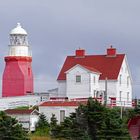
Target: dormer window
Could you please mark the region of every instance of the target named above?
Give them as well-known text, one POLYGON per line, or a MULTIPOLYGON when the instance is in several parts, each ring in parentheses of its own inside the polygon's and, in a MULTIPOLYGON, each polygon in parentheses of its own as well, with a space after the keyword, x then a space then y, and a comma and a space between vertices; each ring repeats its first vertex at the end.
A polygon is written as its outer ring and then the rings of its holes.
POLYGON ((81 75, 76 75, 76 83, 81 83, 81 75))

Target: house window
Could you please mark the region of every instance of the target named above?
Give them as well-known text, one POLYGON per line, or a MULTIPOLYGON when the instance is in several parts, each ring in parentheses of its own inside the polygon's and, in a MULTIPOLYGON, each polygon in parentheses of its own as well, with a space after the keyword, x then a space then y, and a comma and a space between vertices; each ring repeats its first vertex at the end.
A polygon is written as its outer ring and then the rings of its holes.
POLYGON ((65 114, 65 110, 60 110, 60 122, 64 122, 65 114))
POLYGON ((129 96, 130 96, 128 91, 127 94, 127 101, 129 101, 129 96))
POLYGON ((93 94, 94 98, 96 98, 96 90, 94 90, 93 92, 94 96, 93 94))
POLYGON ((122 75, 120 75, 119 79, 119 83, 121 86, 122 82, 122 75))
POLYGON ((119 95, 119 99, 121 102, 122 96, 122 91, 120 91, 119 95))
POLYGON ((76 83, 80 83, 81 81, 81 75, 76 75, 76 83))
POLYGON ((127 73, 127 67, 125 67, 125 73, 127 73))
POLYGON ((130 80, 129 76, 127 76, 127 88, 129 86, 129 82, 130 80))
POLYGON ((96 82, 96 77, 94 75, 93 79, 94 85, 96 82))

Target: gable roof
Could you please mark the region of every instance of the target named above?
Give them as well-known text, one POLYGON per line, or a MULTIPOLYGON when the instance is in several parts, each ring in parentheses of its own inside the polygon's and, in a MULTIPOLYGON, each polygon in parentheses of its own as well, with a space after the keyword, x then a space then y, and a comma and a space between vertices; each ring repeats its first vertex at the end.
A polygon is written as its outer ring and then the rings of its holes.
POLYGON ((37 110, 29 109, 8 109, 4 111, 8 114, 31 114, 36 111, 37 113, 38 111, 37 110))
POLYGON ((71 68, 67 71, 65 73, 69 72, 69 71, 75 67, 78 67, 79 66, 89 71, 100 74, 102 73, 100 72, 94 68, 92 67, 85 66, 83 65, 77 64, 71 68))
POLYGON ((121 66, 125 56, 125 54, 116 54, 116 56, 114 57, 108 57, 105 55, 85 55, 84 57, 68 56, 67 57, 61 70, 58 76, 57 80, 66 80, 66 73, 64 73, 74 66, 78 64, 84 66, 96 69, 97 70, 100 72, 101 72, 100 78, 98 79, 103 80, 105 80, 107 76, 108 80, 117 80, 120 70, 121 66))
POLYGON ((86 103, 87 105, 87 101, 48 101, 43 103, 39 106, 69 106, 67 107, 74 106, 79 106, 81 104, 85 105, 86 103))

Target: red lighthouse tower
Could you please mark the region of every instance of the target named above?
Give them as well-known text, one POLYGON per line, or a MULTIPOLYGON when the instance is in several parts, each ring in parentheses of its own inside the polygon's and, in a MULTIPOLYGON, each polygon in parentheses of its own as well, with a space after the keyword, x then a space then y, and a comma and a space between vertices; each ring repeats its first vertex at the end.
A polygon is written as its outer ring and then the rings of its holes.
POLYGON ((18 23, 16 28, 12 29, 10 33, 10 40, 9 51, 8 56, 5 57, 5 61, 6 63, 3 75, 2 84, 2 97, 18 96, 22 96, 26 95, 33 94, 33 76, 32 69, 31 65, 32 59, 30 48, 28 44, 27 33, 21 26, 20 23, 18 23))

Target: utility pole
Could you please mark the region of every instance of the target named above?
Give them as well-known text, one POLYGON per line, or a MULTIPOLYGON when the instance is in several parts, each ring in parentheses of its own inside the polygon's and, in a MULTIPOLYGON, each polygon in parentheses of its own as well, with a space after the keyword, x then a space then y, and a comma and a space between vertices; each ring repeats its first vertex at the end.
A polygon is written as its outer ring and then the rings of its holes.
POLYGON ((122 100, 121 103, 121 112, 120 116, 122 120, 122 118, 123 114, 122 116, 123 112, 122 100))
POLYGON ((107 83, 108 85, 107 81, 108 83, 107 78, 106 76, 105 81, 105 89, 104 100, 104 104, 106 107, 107 103, 107 83))

